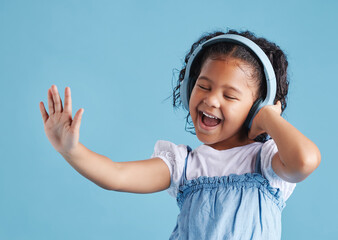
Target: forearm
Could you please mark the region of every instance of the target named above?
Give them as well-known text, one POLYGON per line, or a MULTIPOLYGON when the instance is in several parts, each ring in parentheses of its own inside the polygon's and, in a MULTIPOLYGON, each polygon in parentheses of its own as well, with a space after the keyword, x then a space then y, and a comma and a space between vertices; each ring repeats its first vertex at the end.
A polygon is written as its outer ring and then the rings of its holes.
POLYGON ((264 128, 267 133, 273 138, 277 146, 278 150, 279 157, 283 164, 291 171, 305 171, 312 172, 319 165, 320 161, 320 154, 319 150, 316 145, 288 122, 285 119, 271 111, 266 111, 265 114, 264 128))
POLYGON ((96 184, 105 189, 113 190, 118 188, 119 179, 118 170, 119 166, 117 162, 114 162, 109 158, 94 152, 85 147, 83 144, 79 143, 77 147, 70 153, 60 153, 71 166, 75 169, 82 175, 96 184))

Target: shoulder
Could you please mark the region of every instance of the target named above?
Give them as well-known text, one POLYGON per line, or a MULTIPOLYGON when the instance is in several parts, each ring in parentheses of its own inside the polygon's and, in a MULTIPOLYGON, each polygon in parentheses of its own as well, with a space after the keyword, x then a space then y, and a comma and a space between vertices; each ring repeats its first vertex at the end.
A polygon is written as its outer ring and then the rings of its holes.
POLYGON ((169 194, 176 197, 181 179, 185 163, 185 161, 188 151, 187 146, 182 144, 178 145, 173 143, 169 141, 162 140, 158 140, 155 145, 153 153, 151 157, 153 158, 157 157, 161 159, 165 162, 169 169, 171 178, 171 182, 170 186, 168 190, 169 194))
POLYGON ((262 146, 261 155, 261 167, 262 175, 268 180, 269 180, 270 185, 281 190, 282 194, 283 194, 284 200, 287 200, 292 193, 296 185, 295 183, 291 183, 284 180, 279 177, 274 171, 271 164, 272 160, 274 156, 278 151, 277 145, 275 143, 273 139, 269 139, 269 140, 265 142, 262 146))
POLYGON ((273 155, 277 152, 278 152, 277 146, 274 141, 273 139, 270 139, 268 140, 262 144, 262 148, 261 155, 270 156, 271 154, 273 158, 273 155))
POLYGON ((155 144, 154 148, 153 157, 156 157, 165 158, 169 160, 177 160, 183 158, 185 158, 187 154, 187 146, 182 144, 178 145, 175 144, 169 141, 162 140, 158 140, 155 144))

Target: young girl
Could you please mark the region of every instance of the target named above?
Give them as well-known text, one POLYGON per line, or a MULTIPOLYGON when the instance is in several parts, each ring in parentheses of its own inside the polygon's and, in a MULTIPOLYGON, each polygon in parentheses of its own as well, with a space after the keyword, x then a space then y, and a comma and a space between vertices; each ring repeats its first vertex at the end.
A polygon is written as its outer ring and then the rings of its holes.
POLYGON ((288 63, 284 54, 279 47, 263 38, 258 38, 250 32, 238 32, 231 30, 226 34, 233 34, 252 40, 266 55, 276 80, 268 79, 265 65, 249 47, 232 41, 216 41, 200 50, 195 57, 194 50, 209 40, 222 36, 224 32, 216 32, 203 36, 194 44, 185 58, 185 64, 180 72, 178 83, 173 92, 174 108, 183 104, 188 109, 187 124, 193 124, 194 133, 204 144, 192 150, 187 146, 160 140, 156 144, 152 158, 147 160, 126 162, 114 162, 104 156, 91 151, 79 142, 79 131, 83 109, 78 110, 73 119, 70 88, 66 87, 64 109, 55 84, 48 91, 48 100, 49 116, 42 101, 40 108, 47 137, 55 149, 81 174, 103 188, 118 191, 140 193, 150 193, 167 189, 172 196, 176 198, 180 211, 171 239, 281 239, 281 213, 286 201, 294 190, 296 183, 302 181, 318 167, 321 159, 317 146, 279 115, 286 109, 286 97, 288 90, 287 69, 288 63), (250 110, 273 92, 273 81, 277 84, 272 104, 259 107, 253 115, 250 110), (186 88, 182 87, 183 81, 190 81, 186 88), (195 58, 193 64, 189 65, 189 58, 195 58))

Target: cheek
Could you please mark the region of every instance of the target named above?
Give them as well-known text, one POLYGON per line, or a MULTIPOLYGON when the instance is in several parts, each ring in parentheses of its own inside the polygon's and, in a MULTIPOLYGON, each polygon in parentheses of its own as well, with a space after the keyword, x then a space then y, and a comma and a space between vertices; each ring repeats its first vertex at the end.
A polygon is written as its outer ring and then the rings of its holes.
POLYGON ((194 108, 196 105, 197 100, 198 102, 198 95, 196 93, 195 86, 194 89, 192 91, 189 102, 189 110, 193 110, 191 109, 194 108))
POLYGON ((249 104, 233 104, 235 105, 228 106, 228 107, 224 109, 225 114, 229 116, 232 116, 235 121, 241 121, 239 122, 245 121, 246 118, 251 108, 251 105, 249 104))

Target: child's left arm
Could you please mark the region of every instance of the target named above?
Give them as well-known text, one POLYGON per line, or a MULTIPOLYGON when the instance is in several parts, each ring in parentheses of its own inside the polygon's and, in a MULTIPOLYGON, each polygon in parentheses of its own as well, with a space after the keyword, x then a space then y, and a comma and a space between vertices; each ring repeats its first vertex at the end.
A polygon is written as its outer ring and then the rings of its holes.
POLYGON ((253 139, 260 134, 265 132, 270 135, 277 145, 278 151, 272 159, 271 165, 275 173, 285 181, 296 183, 302 181, 316 169, 320 163, 321 159, 320 151, 314 143, 284 119, 280 116, 281 110, 281 103, 277 101, 277 104, 263 107, 255 117, 252 123, 252 126, 249 132, 249 138, 253 139))

